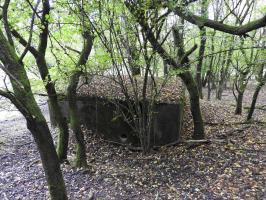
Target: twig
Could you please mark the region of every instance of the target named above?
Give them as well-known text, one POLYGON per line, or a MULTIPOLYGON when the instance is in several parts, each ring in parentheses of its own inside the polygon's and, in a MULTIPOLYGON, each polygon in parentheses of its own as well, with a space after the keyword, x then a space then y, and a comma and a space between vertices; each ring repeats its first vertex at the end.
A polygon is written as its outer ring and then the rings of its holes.
POLYGON ((113 144, 121 146, 126 147, 130 150, 135 151, 143 151, 143 148, 141 147, 137 147, 131 146, 127 144, 113 141, 103 139, 103 141, 104 141, 110 144, 113 144))
POLYGON ((232 130, 224 133, 228 136, 230 136, 234 134, 232 133, 238 132, 238 133, 243 131, 247 129, 248 127, 249 129, 251 125, 248 125, 242 128, 236 129, 234 129, 232 130))
POLYGON ((234 125, 249 124, 256 124, 254 123, 262 124, 266 124, 266 122, 262 121, 255 120, 251 121, 237 122, 222 123, 218 122, 203 122, 207 125, 213 126, 218 125, 234 125))
POLYGON ((262 152, 266 152, 266 150, 261 150, 251 149, 241 148, 237 148, 235 149, 231 149, 229 150, 238 151, 253 151, 262 152))
POLYGON ((31 142, 27 142, 22 144, 14 144, 11 146, 18 146, 18 147, 26 145, 33 143, 33 141, 29 141, 31 142))
POLYGON ((207 144, 212 143, 222 143, 226 141, 223 139, 202 139, 200 140, 187 140, 179 142, 180 144, 184 143, 188 144, 195 143, 203 143, 207 144))
POLYGON ((40 160, 41 159, 37 159, 32 161, 28 164, 28 168, 29 168, 33 165, 39 162, 40 160))
MULTIPOLYGON (((265 105, 263 106, 258 106, 253 109, 256 109, 266 111, 266 109, 265 105)), ((250 107, 244 107, 244 109, 250 109, 250 107)))

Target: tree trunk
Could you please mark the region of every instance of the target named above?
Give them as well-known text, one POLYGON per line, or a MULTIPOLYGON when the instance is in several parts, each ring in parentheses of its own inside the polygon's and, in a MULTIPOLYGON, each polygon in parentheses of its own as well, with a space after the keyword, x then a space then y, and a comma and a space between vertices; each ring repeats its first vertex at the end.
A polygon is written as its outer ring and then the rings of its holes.
MULTIPOLYGON (((179 74, 179 77, 182 79, 185 84, 190 96, 190 101, 191 111, 193 119, 194 127, 193 139, 201 139, 205 138, 204 127, 203 121, 202 118, 200 106, 200 102, 199 100, 200 96, 198 88, 196 82, 193 77, 191 73, 192 72, 186 71, 184 72, 179 74)), ((186 68, 189 69, 190 67, 189 60, 188 56, 183 57, 186 53, 184 47, 183 31, 182 31, 175 28, 173 30, 174 40, 175 44, 178 49, 177 55, 179 60, 181 60, 180 64, 184 70, 186 68)))
POLYGON ((216 94, 216 98, 219 100, 223 99, 222 98, 222 94, 224 90, 225 86, 228 76, 228 70, 230 66, 232 58, 233 52, 233 46, 234 38, 233 35, 231 40, 230 47, 230 48, 227 54, 225 51, 222 64, 221 63, 222 67, 220 74, 220 79, 218 83, 218 89, 216 94))
POLYGON ((18 109, 23 115, 26 119, 28 128, 31 132, 37 145, 41 158, 48 186, 52 200, 66 200, 67 198, 63 177, 60 169, 60 165, 55 149, 50 131, 43 115, 40 109, 35 100, 33 95, 28 77, 23 65, 19 63, 19 59, 16 54, 14 48, 9 45, 1 30, 0 33, 0 59, 5 67, 9 76, 11 83, 13 89, 14 95, 9 95, 14 98, 9 98, 11 101, 18 109))
POLYGON ((57 146, 57 154, 59 158, 60 162, 67 159, 68 143, 69 137, 69 133, 67 121, 65 117, 64 117, 60 107, 58 103, 58 99, 54 84, 51 79, 46 61, 43 55, 39 55, 36 59, 37 65, 47 92, 51 109, 55 117, 55 120, 58 127, 59 131, 57 146))
POLYGON ((205 136, 204 130, 204 126, 201 113, 199 97, 199 94, 196 83, 193 78, 191 74, 188 72, 187 72, 183 74, 180 74, 181 79, 183 80, 188 90, 190 97, 190 101, 191 111, 193 119, 194 127, 193 139, 203 139, 205 136))
MULTIPOLYGON (((80 75, 81 76, 82 72, 80 71, 76 71, 71 75, 69 84, 67 89, 67 93, 69 104, 69 110, 70 124, 76 139, 77 144, 76 149, 76 166, 79 167, 85 167, 87 166, 86 155, 86 147, 85 145, 84 136, 82 132, 78 113, 77 100, 76 95, 77 97, 77 88, 79 80, 80 75)), ((89 29, 83 32, 83 34, 84 42, 82 51, 76 67, 80 67, 85 66, 92 49, 93 41, 93 37, 89 29)))
POLYGON ((60 168, 59 160, 57 156, 52 137, 49 131, 49 129, 45 120, 43 121, 38 121, 33 119, 31 120, 27 120, 27 126, 28 128, 31 132, 38 147, 38 149, 40 153, 41 158, 43 167, 45 172, 47 182, 51 197, 52 200, 65 200, 67 199, 64 181, 63 178, 60 168))
POLYGON ((218 85, 217 93, 216 94, 216 98, 219 100, 223 99, 222 98, 223 86, 221 82, 222 82, 224 81, 220 81, 218 85))
POLYGON ((12 30, 12 34, 18 39, 21 44, 31 52, 34 57, 36 61, 37 66, 47 93, 52 111, 55 117, 55 120, 59 130, 59 135, 58 140, 57 151, 59 159, 61 162, 67 158, 68 140, 69 134, 68 129, 68 125, 66 120, 63 116, 62 112, 58 104, 57 94, 55 88, 55 86, 51 79, 45 57, 47 47, 49 31, 49 21, 47 17, 50 13, 50 5, 48 0, 43 0, 42 3, 43 4, 42 13, 41 18, 40 16, 42 26, 42 30, 39 35, 39 43, 37 49, 29 44, 16 30, 12 30))
MULTIPOLYGON (((214 56, 211 56, 210 64, 209 65, 209 70, 208 68, 206 79, 207 79, 206 83, 207 81, 207 87, 208 91, 207 98, 209 102, 211 98, 211 92, 212 88, 211 83, 215 81, 212 80, 214 79, 213 76, 213 68, 214 60, 214 56)), ((214 31, 211 37, 211 53, 214 53, 214 37, 216 33, 216 31, 214 31)))
POLYGON ((207 71, 206 74, 205 73, 202 79, 202 87, 206 87, 206 86, 208 82, 208 75, 209 71, 207 71))
POLYGON ((251 120, 255 109, 257 98, 262 87, 262 85, 260 84, 258 84, 253 95, 252 102, 250 108, 248 112, 247 119, 247 121, 251 120))
MULTIPOLYGON (((199 96, 202 100, 203 96, 202 89, 202 67, 204 58, 206 42, 206 28, 203 26, 199 26, 200 30, 200 41, 199 54, 198 58, 199 57, 197 66, 196 79, 197 85, 199 92, 199 96)), ((207 0, 202 0, 201 3, 201 15, 203 18, 207 18, 208 13, 207 11, 208 7, 208 3, 207 0)))
POLYGON ((166 60, 163 60, 163 64, 164 76, 167 76, 168 74, 168 66, 166 62, 164 61, 166 60))
POLYGON ((207 28, 203 27, 201 28, 200 29, 200 33, 201 39, 199 51, 199 60, 197 66, 196 78, 198 90, 199 90, 199 95, 201 99, 203 98, 202 89, 202 76, 201 78, 202 72, 201 74, 203 61, 204 56, 206 41, 206 29, 207 28))
POLYGON ((69 112, 71 129, 72 129, 76 139, 77 144, 76 145, 76 167, 85 167, 87 166, 86 155, 86 149, 85 145, 84 136, 81 129, 79 117, 77 108, 77 104, 76 91, 81 73, 82 72, 75 72, 75 73, 71 75, 69 85, 67 91, 68 100, 69 104, 69 112))
POLYGON ((207 93, 208 91, 207 98, 209 102, 211 98, 211 75, 209 75, 207 83, 207 88, 208 90, 207 93))
POLYGON ((242 109, 243 95, 244 93, 239 92, 238 95, 237 100, 236 104, 237 102, 236 107, 235 114, 237 115, 241 115, 242 113, 242 109))

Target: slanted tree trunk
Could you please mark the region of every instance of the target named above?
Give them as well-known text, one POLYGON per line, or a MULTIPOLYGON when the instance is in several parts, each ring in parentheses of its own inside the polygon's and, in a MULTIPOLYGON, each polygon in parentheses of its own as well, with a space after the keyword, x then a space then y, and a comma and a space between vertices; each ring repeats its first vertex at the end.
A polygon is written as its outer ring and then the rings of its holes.
POLYGON ((47 47, 49 31, 49 22, 47 17, 50 13, 50 9, 49 0, 45 0, 44 2, 43 0, 43 8, 41 22, 43 26, 42 32, 40 33, 39 38, 38 55, 34 58, 36 58, 37 65, 43 81, 45 85, 46 90, 48 94, 52 112, 53 112, 55 117, 56 123, 59 129, 59 134, 57 148, 57 152, 59 159, 61 162, 66 159, 67 159, 67 155, 69 135, 68 126, 66 120, 63 116, 63 114, 59 106, 58 102, 57 95, 54 84, 51 79, 48 68, 45 58, 45 55, 47 47))
POLYGON ((265 84, 266 80, 266 71, 263 76, 264 65, 261 65, 258 76, 259 76, 258 78, 258 82, 255 90, 253 96, 251 105, 249 111, 248 110, 247 121, 248 121, 252 119, 252 116, 254 112, 258 96, 261 89, 265 84))
POLYGON ((259 83, 256 87, 255 91, 253 95, 252 102, 250 108, 248 112, 247 119, 247 121, 251 120, 254 112, 258 96, 260 91, 262 87, 259 83))
POLYGON ((64 182, 62 174, 60 169, 60 165, 53 142, 53 140, 47 124, 43 115, 34 98, 28 78, 25 70, 23 66, 19 61, 14 48, 9 45, 3 34, 0 29, 0 59, 4 66, 6 71, 9 76, 13 90, 14 94, 6 92, 0 91, 0 95, 4 96, 10 99, 12 103, 16 106, 26 119, 28 128, 31 132, 36 143, 40 154, 49 190, 52 200, 66 200, 67 196, 64 182))

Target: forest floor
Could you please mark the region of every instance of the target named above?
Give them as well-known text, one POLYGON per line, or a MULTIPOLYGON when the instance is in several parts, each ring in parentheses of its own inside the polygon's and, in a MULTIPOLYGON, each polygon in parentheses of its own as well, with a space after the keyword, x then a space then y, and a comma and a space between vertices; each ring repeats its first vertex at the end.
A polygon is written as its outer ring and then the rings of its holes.
MULTIPOLYGON (((87 199, 93 195, 98 199, 192 199, 266 199, 266 122, 266 110, 255 110, 255 123, 244 123, 247 111, 245 108, 242 116, 234 116, 234 100, 230 90, 224 92, 223 101, 202 101, 202 110, 206 124, 206 131, 208 142, 196 147, 184 143, 169 147, 163 147, 147 155, 129 150, 124 147, 113 145, 97 137, 86 134, 87 140, 89 169, 76 169, 71 165, 63 164, 62 168, 66 183, 69 199, 87 199)), ((26 199, 48 199, 48 194, 44 174, 36 147, 22 117, 16 115, 5 119, 4 115, 9 116, 10 112, 0 112, 0 200, 26 199)), ((266 88, 264 88, 260 95, 257 106, 266 105, 266 88)), ((249 106, 252 96, 252 91, 250 87, 245 94, 244 107, 249 106)), ((69 161, 73 160, 74 150, 72 143, 70 152, 69 161)), ((43 104, 42 108, 44 115, 48 114, 47 105, 43 104)), ((191 131, 190 121, 186 126, 187 133, 191 131)))

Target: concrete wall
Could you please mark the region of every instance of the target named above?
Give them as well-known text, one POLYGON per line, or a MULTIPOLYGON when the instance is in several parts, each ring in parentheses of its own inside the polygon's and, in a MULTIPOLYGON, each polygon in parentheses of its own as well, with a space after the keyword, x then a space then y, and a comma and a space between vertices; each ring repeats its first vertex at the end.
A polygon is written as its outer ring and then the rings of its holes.
MULTIPOLYGON (((78 107, 80 119, 83 125, 95 133, 100 134, 107 140, 114 142, 136 146, 141 146, 137 134, 131 127, 124 119, 116 105, 106 99, 89 97, 80 97, 78 101, 78 107)), ((151 143, 155 146, 160 146, 165 145, 179 141, 180 136, 182 132, 181 128, 183 119, 183 110, 184 106, 183 103, 177 104, 173 104, 161 103, 156 105, 155 106, 155 116, 152 124, 152 132, 151 143)), ((65 116, 68 117, 68 103, 65 99, 59 102, 65 116)), ((50 113, 51 122, 54 126, 54 116, 50 113)), ((121 101, 118 103, 125 105, 125 102, 121 101)))

